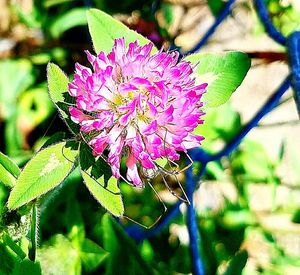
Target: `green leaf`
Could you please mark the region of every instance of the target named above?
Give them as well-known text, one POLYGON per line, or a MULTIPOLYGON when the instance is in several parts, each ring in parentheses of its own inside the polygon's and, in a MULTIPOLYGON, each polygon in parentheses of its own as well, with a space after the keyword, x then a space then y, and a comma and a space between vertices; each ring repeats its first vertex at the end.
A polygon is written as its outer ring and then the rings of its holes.
POLYGON ((224 274, 225 275, 237 275, 242 274, 243 269, 245 266, 247 262, 248 256, 248 254, 246 250, 241 250, 243 251, 238 252, 230 262, 228 267, 224 274))
POLYGON ((20 259, 24 259, 26 256, 25 252, 18 246, 8 234, 3 234, 2 239, 3 239, 3 243, 9 247, 20 259))
POLYGON ((15 209, 44 194, 59 184, 66 178, 73 168, 75 159, 77 155, 76 144, 75 142, 67 141, 66 142, 62 142, 46 148, 37 153, 28 163, 18 178, 16 184, 11 193, 8 202, 9 209, 15 209))
POLYGON ((18 109, 18 122, 23 125, 26 125, 27 129, 33 130, 34 128, 47 118, 53 113, 54 109, 52 104, 46 91, 45 87, 41 88, 36 88, 29 90, 22 94, 20 98, 18 109))
POLYGON ((40 264, 37 262, 33 262, 27 259, 25 259, 20 262, 17 262, 13 270, 12 275, 20 275, 24 274, 37 275, 41 275, 42 273, 40 264))
POLYGON ((56 64, 52 63, 48 63, 47 68, 47 74, 48 86, 49 94, 52 100, 55 104, 58 102, 64 101, 64 97, 63 94, 68 91, 68 84, 69 80, 68 78, 62 70, 56 64))
POLYGON ((85 184, 91 193, 100 204, 113 215, 118 217, 122 216, 124 212, 124 208, 121 194, 118 186, 118 182, 116 178, 112 176, 111 170, 110 166, 101 158, 99 156, 96 160, 94 156, 93 156, 90 148, 85 144, 81 144, 80 149, 80 158, 81 173, 84 180, 85 184))
POLYGON ((8 275, 12 274, 13 269, 15 265, 20 259, 15 253, 14 251, 10 249, 7 245, 3 244, 0 238, 0 252, 1 250, 0 257, 0 274, 8 275))
POLYGON ((138 274, 147 274, 154 274, 153 270, 144 260, 141 256, 136 245, 133 240, 128 237, 128 236, 117 222, 107 214, 102 217, 102 224, 104 235, 103 237, 104 249, 110 253, 110 255, 106 261, 106 275, 121 274, 125 275, 138 274))
POLYGON ((248 210, 246 209, 242 209, 240 210, 227 210, 221 220, 224 227, 230 229, 236 229, 243 228, 249 225, 255 225, 257 222, 254 215, 248 210))
POLYGON ((17 60, 6 60, 0 61, 0 117, 8 118, 14 114, 16 110, 16 105, 19 95, 27 89, 34 81, 34 77, 32 68, 32 64, 27 60, 23 59, 17 60))
POLYGON ((6 185, 10 187, 14 186, 16 179, 19 175, 20 174, 20 170, 18 166, 9 158, 7 156, 0 152, 0 182, 2 182, 6 185))
POLYGON ((70 105, 75 103, 75 99, 68 95, 68 85, 69 79, 61 69, 56 65, 52 63, 48 63, 47 68, 47 74, 48 86, 49 94, 51 99, 58 109, 63 119, 66 123, 68 127, 72 130, 73 133, 77 134, 79 131, 79 126, 70 119, 69 112, 68 110, 70 105))
POLYGON ((224 6, 224 2, 221 0, 208 0, 207 2, 210 9, 214 16, 217 16, 222 10, 224 6))
POLYGON ((81 260, 85 270, 89 273, 95 271, 98 267, 105 259, 108 255, 108 253, 102 248, 98 245, 92 241, 88 239, 85 239, 82 245, 80 253, 81 260))
POLYGON ((63 4, 68 2, 72 2, 74 0, 45 0, 44 3, 43 2, 45 8, 49 8, 57 5, 63 4))
POLYGON ((86 8, 75 8, 71 10, 64 13, 55 20, 49 27, 50 34, 55 38, 59 38, 62 33, 74 27, 85 25, 87 24, 86 13, 86 8))
MULTIPOLYGON (((150 43, 151 41, 134 31, 129 29, 129 28, 109 15, 99 10, 95 9, 90 9, 87 13, 87 18, 90 35, 91 35, 95 52, 98 54, 101 50, 108 54, 112 49, 115 39, 123 37, 125 38, 126 45, 137 40, 143 45, 150 43)), ((153 48, 153 52, 157 51, 157 49, 153 48)))
POLYGON ((198 84, 199 83, 208 83, 207 91, 204 95, 204 101, 207 107, 216 107, 223 104, 228 101, 231 95, 238 87, 242 82, 246 75, 250 67, 251 63, 247 54, 240 52, 224 52, 226 53, 218 54, 213 53, 193 54, 188 56, 183 60, 189 61, 196 66, 194 73, 198 84))
MULTIPOLYGON (((205 136, 205 138, 210 142, 205 142, 203 145, 204 147, 210 144, 212 141, 220 139, 226 142, 230 141, 241 129, 242 127, 241 121, 240 114, 233 109, 231 105, 228 102, 216 108, 212 108, 208 110, 205 116, 205 122, 203 125, 199 125, 195 130, 194 133, 205 136)), ((207 147, 203 149, 208 149, 207 147)))
POLYGON ((241 145, 241 147, 237 150, 230 156, 231 162, 231 166, 233 173, 235 177, 239 176, 239 177, 243 176, 243 181, 254 182, 269 182, 276 175, 274 172, 274 165, 270 159, 266 150, 263 145, 255 141, 245 139, 241 145))
POLYGON ((24 137, 20 130, 16 125, 18 125, 17 112, 14 112, 9 118, 4 126, 4 133, 5 145, 6 153, 9 155, 17 155, 22 149, 23 151, 24 137))
POLYGON ((51 145, 62 141, 66 139, 66 133, 64 132, 57 132, 53 134, 53 135, 48 138, 47 139, 43 145, 42 144, 41 148, 45 148, 51 145))

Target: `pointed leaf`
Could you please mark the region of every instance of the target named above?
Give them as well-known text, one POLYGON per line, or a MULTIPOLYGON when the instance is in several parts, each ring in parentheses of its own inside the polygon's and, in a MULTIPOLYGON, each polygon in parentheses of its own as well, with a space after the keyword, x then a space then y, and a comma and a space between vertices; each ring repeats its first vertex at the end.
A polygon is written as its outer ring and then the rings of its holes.
MULTIPOLYGON (((139 39, 140 44, 144 45, 152 42, 140 34, 130 29, 126 26, 120 22, 109 15, 99 10, 95 9, 90 9, 87 13, 87 18, 90 35, 91 35, 95 51, 97 54, 101 51, 108 53, 110 52, 113 46, 115 39, 123 37, 125 38, 126 45, 139 39)), ((155 48, 153 52, 157 51, 155 48)))
POLYGON ((0 182, 2 182, 6 185, 10 187, 14 186, 16 179, 20 173, 20 170, 18 166, 9 158, 7 156, 0 152, 0 182))
POLYGON ((121 274, 127 275, 134 274, 140 274, 142 270, 142 274, 154 274, 153 270, 141 256, 136 245, 133 240, 129 238, 129 237, 117 222, 113 218, 108 215, 104 215, 102 220, 102 224, 104 235, 103 239, 104 249, 110 253, 110 255, 106 261, 106 275, 121 274))
POLYGON ((241 250, 234 256, 230 262, 228 267, 224 274, 225 275, 237 275, 242 274, 243 269, 245 266, 247 262, 248 256, 248 254, 246 250, 241 250))
POLYGON ((8 202, 9 209, 15 209, 51 190, 65 179, 71 171, 74 165, 74 162, 77 155, 76 142, 66 141, 51 146, 44 149, 39 152, 30 160, 21 173, 16 182, 16 184, 11 193, 8 202))
POLYGON ((64 100, 63 93, 67 91, 68 89, 68 84, 69 80, 67 76, 65 74, 56 64, 52 63, 48 63, 47 68, 48 87, 50 96, 53 102, 56 103, 64 100))
POLYGON ((196 66, 194 73, 198 83, 208 83, 207 93, 204 94, 204 98, 205 104, 209 107, 216 107, 223 104, 228 101, 231 95, 238 87, 242 82, 246 75, 250 67, 251 63, 247 54, 240 52, 224 52, 226 53, 218 54, 212 53, 194 54, 186 57, 184 60, 189 61, 196 66))
POLYGON ((61 69, 56 65, 52 63, 48 63, 47 68, 47 74, 48 86, 49 94, 51 99, 58 109, 63 119, 66 123, 73 133, 77 134, 79 131, 79 126, 73 122, 70 118, 69 112, 68 110, 70 105, 74 104, 74 99, 68 93, 68 85, 69 79, 61 69))
POLYGON ((118 217, 122 216, 124 212, 124 208, 121 194, 118 186, 118 182, 116 178, 112 176, 110 166, 100 157, 96 160, 92 154, 91 149, 85 144, 81 144, 80 149, 80 159, 81 173, 84 180, 85 184, 89 190, 98 202, 107 210, 112 214, 118 217))
POLYGON ((102 248, 99 245, 88 239, 85 239, 82 245, 80 253, 81 260, 85 269, 88 273, 95 271, 99 265, 103 262, 108 255, 108 253, 102 248))

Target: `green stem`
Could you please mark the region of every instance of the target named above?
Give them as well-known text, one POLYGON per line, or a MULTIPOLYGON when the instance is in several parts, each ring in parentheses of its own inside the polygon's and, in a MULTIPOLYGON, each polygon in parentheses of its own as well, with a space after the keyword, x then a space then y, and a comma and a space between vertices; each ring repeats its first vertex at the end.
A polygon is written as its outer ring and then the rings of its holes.
POLYGON ((29 259, 34 262, 36 257, 37 241, 37 233, 38 235, 37 224, 38 218, 37 211, 37 207, 36 202, 33 206, 32 211, 32 219, 31 224, 30 235, 31 245, 29 249, 29 259))
POLYGON ((13 240, 8 234, 4 234, 2 238, 6 245, 8 245, 12 251, 14 251, 20 258, 21 259, 23 260, 26 256, 26 255, 23 251, 13 240))

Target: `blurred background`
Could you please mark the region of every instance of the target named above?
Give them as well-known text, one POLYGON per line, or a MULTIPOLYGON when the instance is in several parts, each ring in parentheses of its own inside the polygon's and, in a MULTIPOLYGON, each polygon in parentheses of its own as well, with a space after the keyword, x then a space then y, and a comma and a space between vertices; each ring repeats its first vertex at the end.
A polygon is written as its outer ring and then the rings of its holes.
MULTIPOLYGON (((194 47, 212 24, 226 2, 221 0, 166 0, 162 1, 108 0, 0 0, 0 151, 9 155, 21 168, 52 135, 68 138, 73 138, 57 113, 47 94, 46 66, 49 61, 56 63, 69 75, 73 74, 75 61, 86 65, 85 49, 92 50, 85 12, 91 7, 103 10, 150 39, 159 47, 173 48, 175 44, 184 54, 194 47)), ((207 274, 239 274, 241 269, 243 274, 300 274, 300 125, 292 90, 288 90, 279 106, 264 118, 262 122, 245 138, 240 146, 230 156, 209 164, 199 188, 195 193, 197 220, 201 236, 201 255, 207 274)), ((44 274, 117 274, 114 265, 118 264, 124 274, 144 274, 144 266, 161 274, 191 274, 191 260, 189 250, 189 241, 184 215, 180 215, 154 237, 135 244, 123 234, 108 227, 103 218, 104 211, 90 195, 84 185, 76 169, 64 183, 41 199, 40 210, 38 261, 44 274)), ((207 109, 202 133, 206 138, 202 147, 213 154, 223 147, 259 109, 289 73, 286 50, 267 36, 256 14, 252 0, 238 0, 234 5, 232 11, 201 50, 217 52, 228 50, 239 50, 248 53, 252 60, 252 66, 244 82, 232 96, 230 102, 216 109, 207 109)), ((161 206, 151 189, 137 190, 122 184, 127 215, 143 223, 153 223, 161 213, 161 206)), ((300 28, 300 0, 265 0, 273 22, 285 36, 300 28)), ((167 206, 171 206, 176 200, 158 180, 155 185, 167 206)), ((9 189, 0 182, 0 213, 4 211, 9 189)), ((20 239, 27 225, 26 219, 22 221, 11 221, 11 228, 20 230, 20 239)), ((0 262, 15 260, 0 255, 0 262)), ((184 204, 180 211, 185 214, 184 204)), ((124 226, 130 225, 125 219, 124 226)))

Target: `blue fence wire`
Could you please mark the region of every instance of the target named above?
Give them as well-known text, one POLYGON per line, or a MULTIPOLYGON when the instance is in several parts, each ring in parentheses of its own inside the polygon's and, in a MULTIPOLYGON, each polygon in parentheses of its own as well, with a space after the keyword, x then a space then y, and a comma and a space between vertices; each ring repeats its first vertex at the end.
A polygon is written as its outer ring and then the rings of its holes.
POLYGON ((265 30, 270 37, 275 41, 284 46, 286 45, 286 39, 283 34, 278 31, 272 22, 267 8, 264 0, 255 0, 254 2, 256 10, 257 13, 261 21, 264 26, 265 30))
POLYGON ((288 37, 287 46, 289 54, 289 62, 291 70, 292 85, 294 90, 294 97, 297 107, 299 118, 300 116, 300 32, 298 31, 293 33, 288 37))
MULTIPOLYGON (((197 223, 197 219, 194 207, 193 193, 199 184, 199 181, 205 172, 206 166, 208 162, 219 160, 223 157, 227 156, 237 148, 249 132, 258 125, 259 121, 279 104, 282 97, 287 90, 292 85, 295 91, 295 98, 300 115, 299 101, 300 103, 300 32, 293 33, 288 39, 276 29, 271 20, 264 0, 254 0, 257 13, 268 35, 275 41, 288 48, 290 61, 291 74, 284 80, 280 86, 266 102, 262 107, 246 125, 242 129, 222 150, 215 154, 209 154, 200 148, 190 150, 189 154, 194 162, 201 162, 201 167, 200 171, 197 175, 193 175, 192 168, 188 169, 186 173, 186 192, 191 204, 187 206, 187 224, 190 241, 190 246, 193 268, 193 273, 197 275, 205 275, 205 270, 201 256, 199 246, 201 240, 198 229, 197 223)), ((149 230, 145 230, 138 226, 127 227, 127 233, 138 242, 156 235, 174 219, 180 212, 180 206, 182 202, 178 201, 167 213, 156 226, 149 230)), ((195 52, 205 45, 208 40, 214 33, 218 27, 231 12, 235 0, 230 0, 225 4, 223 9, 217 17, 214 23, 200 40, 195 47, 185 54, 190 54, 195 52)))
POLYGON ((215 21, 198 43, 197 43, 195 47, 190 50, 187 54, 190 54, 198 51, 206 44, 208 40, 214 33, 217 29, 218 27, 230 13, 233 5, 235 2, 235 0, 229 0, 225 5, 220 13, 215 20, 215 21))

